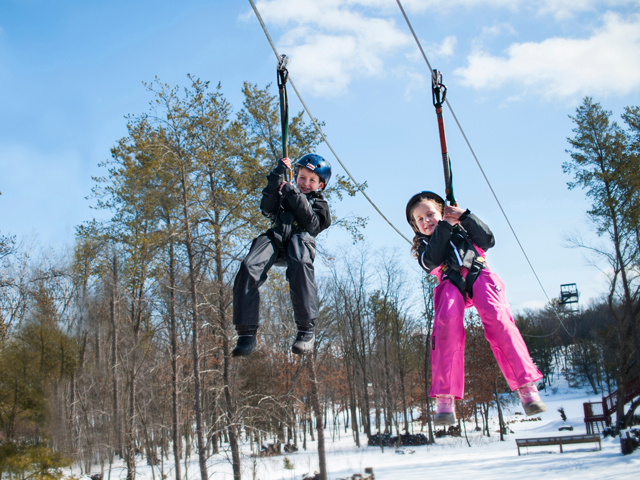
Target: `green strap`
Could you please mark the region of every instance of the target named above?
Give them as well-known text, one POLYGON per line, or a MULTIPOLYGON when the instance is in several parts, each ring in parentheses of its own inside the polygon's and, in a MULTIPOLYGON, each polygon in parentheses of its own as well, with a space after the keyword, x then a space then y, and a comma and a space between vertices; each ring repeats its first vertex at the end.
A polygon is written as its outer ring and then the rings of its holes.
MULTIPOLYGON (((279 92, 282 139, 282 158, 288 158, 288 120, 289 116, 288 103, 288 99, 286 87, 286 83, 288 78, 288 70, 286 69, 289 59, 285 55, 281 55, 278 64, 277 72, 279 92)), ((291 169, 288 174, 288 180, 291 181, 293 176, 291 169)))

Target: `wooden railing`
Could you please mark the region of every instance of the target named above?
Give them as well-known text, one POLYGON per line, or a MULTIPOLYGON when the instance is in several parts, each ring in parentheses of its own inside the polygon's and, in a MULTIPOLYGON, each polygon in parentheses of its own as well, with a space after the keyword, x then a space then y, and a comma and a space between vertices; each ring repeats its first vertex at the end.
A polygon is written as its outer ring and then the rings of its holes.
MULTIPOLYGON (((587 432, 592 434, 593 424, 599 422, 604 422, 607 426, 611 426, 611 415, 617 410, 618 394, 617 390, 608 396, 602 398, 602 402, 588 402, 583 404, 584 412, 584 420, 587 426, 587 432)), ((636 377, 625 384, 624 404, 628 403, 636 397, 640 395, 640 377, 636 377)))
MULTIPOLYGON (((636 377, 629 381, 625 386, 625 392, 623 405, 629 402, 634 398, 640 394, 640 377, 636 377)), ((603 403, 606 408, 606 411, 609 416, 616 411, 617 407, 618 396, 618 392, 617 390, 608 396, 603 398, 603 403)))

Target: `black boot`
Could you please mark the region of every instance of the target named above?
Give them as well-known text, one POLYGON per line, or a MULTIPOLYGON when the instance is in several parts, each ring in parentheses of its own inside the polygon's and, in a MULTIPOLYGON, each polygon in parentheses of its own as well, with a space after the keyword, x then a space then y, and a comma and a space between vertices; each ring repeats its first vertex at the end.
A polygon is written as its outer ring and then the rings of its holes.
POLYGON ((237 346, 232 350, 232 357, 245 357, 250 355, 255 349, 257 345, 257 341, 256 337, 258 326, 254 325, 247 326, 237 325, 236 330, 238 334, 237 346))
POLYGON ((314 330, 315 332, 315 318, 314 320, 303 323, 296 322, 298 330, 296 338, 292 346, 292 353, 299 355, 306 355, 312 352, 314 347, 315 337, 314 330))

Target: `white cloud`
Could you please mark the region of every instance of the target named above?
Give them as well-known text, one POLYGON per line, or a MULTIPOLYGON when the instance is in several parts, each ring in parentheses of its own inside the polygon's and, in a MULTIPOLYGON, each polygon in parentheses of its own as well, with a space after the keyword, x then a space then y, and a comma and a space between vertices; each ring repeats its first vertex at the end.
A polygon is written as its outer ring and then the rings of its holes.
POLYGON ((611 7, 632 4, 639 4, 638 0, 543 0, 538 10, 539 14, 544 15, 548 14, 553 16, 557 20, 565 20, 573 17, 576 13, 588 11, 595 11, 600 7, 611 7))
MULTIPOLYGON (((275 39, 279 51, 291 57, 291 77, 303 88, 317 95, 339 95, 346 92, 351 82, 359 78, 380 76, 397 67, 392 60, 394 56, 405 55, 414 62, 422 61, 395 3, 390 0, 259 0, 257 5, 268 27, 276 26, 286 33, 275 39)), ((486 53, 480 42, 475 44, 474 52, 468 58, 469 66, 456 70, 465 84, 479 88, 490 88, 507 83, 520 83, 529 89, 542 87, 548 97, 564 97, 582 93, 596 93, 607 88, 613 71, 617 88, 624 93, 637 87, 638 32, 640 24, 635 15, 627 15, 627 21, 612 13, 603 15, 604 26, 587 39, 551 38, 539 43, 514 43, 503 58, 486 53)), ((603 6, 640 4, 640 0, 543 0, 533 3, 522 0, 450 0, 444 4, 439 0, 402 0, 409 15, 457 9, 469 16, 471 9, 486 8, 521 10, 520 14, 552 16, 558 20, 566 19, 579 12, 596 11, 603 6)), ((453 58, 457 45, 456 37, 450 36, 439 42, 422 42, 429 59, 453 58)), ((506 22, 482 28, 483 36, 515 34, 513 27, 506 22)), ((244 18, 252 18, 253 12, 249 10, 244 18)))
MULTIPOLYGON (((361 12, 362 7, 375 7, 381 4, 379 0, 270 0, 257 2, 258 8, 267 24, 275 24, 289 29, 277 43, 280 53, 286 53, 291 59, 290 70, 293 79, 317 95, 337 95, 345 92, 350 82, 356 77, 378 76, 384 73, 384 58, 411 44, 412 40, 408 33, 397 26, 394 19, 380 18, 361 12)), ((453 47, 445 44, 444 51, 453 47)))
POLYGON ((482 34, 490 36, 497 36, 502 34, 505 32, 510 35, 514 35, 516 33, 514 29, 510 24, 506 23, 502 23, 488 27, 482 27, 482 34))
MULTIPOLYGON (((427 10, 435 12, 442 11, 449 11, 455 9, 467 9, 479 7, 502 8, 506 8, 512 10, 516 9, 520 5, 527 3, 523 0, 449 0, 445 2, 438 0, 400 0, 405 10, 418 11, 425 11, 427 10)), ((396 2, 390 2, 386 0, 389 3, 396 4, 396 2)))
MULTIPOLYGON (((588 11, 596 11, 600 9, 628 5, 640 4, 639 0, 539 0, 534 2, 522 0, 449 0, 445 2, 438 0, 400 0, 406 10, 418 12, 433 11, 469 10, 475 8, 483 8, 506 9, 512 11, 524 10, 533 11, 540 15, 551 15, 558 20, 563 20, 573 17, 576 13, 588 11)), ((376 0, 364 1, 353 0, 348 3, 376 4, 387 3, 395 6, 395 2, 387 0, 376 0)))
POLYGON ((403 70, 398 72, 398 77, 402 79, 406 84, 405 93, 405 97, 407 101, 411 101, 413 97, 413 92, 415 91, 420 93, 421 98, 424 98, 424 95, 430 95, 431 81, 429 77, 414 71, 409 71, 403 70))
MULTIPOLYGON (((350 83, 356 78, 383 75, 386 70, 385 63, 391 56, 409 48, 410 58, 421 62, 412 38, 403 21, 400 25, 396 24, 398 13, 397 4, 388 0, 261 0, 256 4, 267 25, 276 25, 287 30, 276 43, 280 53, 286 53, 291 59, 290 70, 293 79, 303 87, 318 95, 338 95, 346 92, 350 83)), ((423 43, 429 58, 448 58, 454 55, 457 40, 455 36, 448 36, 439 43, 423 43)), ((406 0, 402 3, 408 9, 423 10, 438 4, 432 0, 406 0)), ((489 3, 508 4, 508 0, 453 0, 458 5, 489 3)), ((248 12, 245 18, 252 16, 254 12, 248 12)))
MULTIPOLYGON (((454 36, 449 36, 444 38, 442 42, 439 43, 429 42, 422 40, 420 42, 429 60, 449 58, 453 56, 455 52, 455 48, 457 44, 457 38, 454 36)), ((412 45, 412 47, 407 54, 408 58, 417 63, 424 63, 422 55, 419 50, 412 45)))
POLYGON ((463 84, 478 89, 494 89, 513 84, 519 89, 541 93, 546 98, 568 98, 580 95, 605 95, 610 94, 623 95, 640 88, 640 14, 633 14, 624 19, 619 15, 609 12, 603 16, 603 26, 594 32, 590 38, 583 39, 561 38, 551 38, 538 43, 533 42, 512 44, 507 50, 505 57, 493 56, 479 49, 468 56, 468 67, 456 69, 454 73, 460 77, 463 84))
POLYGON ((455 36, 447 36, 443 41, 439 48, 432 53, 436 57, 449 57, 453 56, 457 40, 455 36))

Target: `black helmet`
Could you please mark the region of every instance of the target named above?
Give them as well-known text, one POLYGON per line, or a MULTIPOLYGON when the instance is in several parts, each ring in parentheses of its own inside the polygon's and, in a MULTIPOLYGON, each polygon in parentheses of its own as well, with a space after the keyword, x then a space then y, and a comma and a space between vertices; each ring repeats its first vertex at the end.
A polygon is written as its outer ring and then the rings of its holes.
POLYGON ((326 187, 332 175, 331 166, 329 162, 319 155, 315 154, 306 154, 295 162, 294 167, 297 177, 297 167, 304 167, 312 171, 318 175, 326 187))
POLYGON ((411 215, 413 209, 417 203, 424 199, 429 199, 433 200, 444 208, 446 204, 443 198, 437 194, 431 191, 423 191, 411 197, 406 207, 406 215, 407 221, 411 226, 415 230, 411 215))

